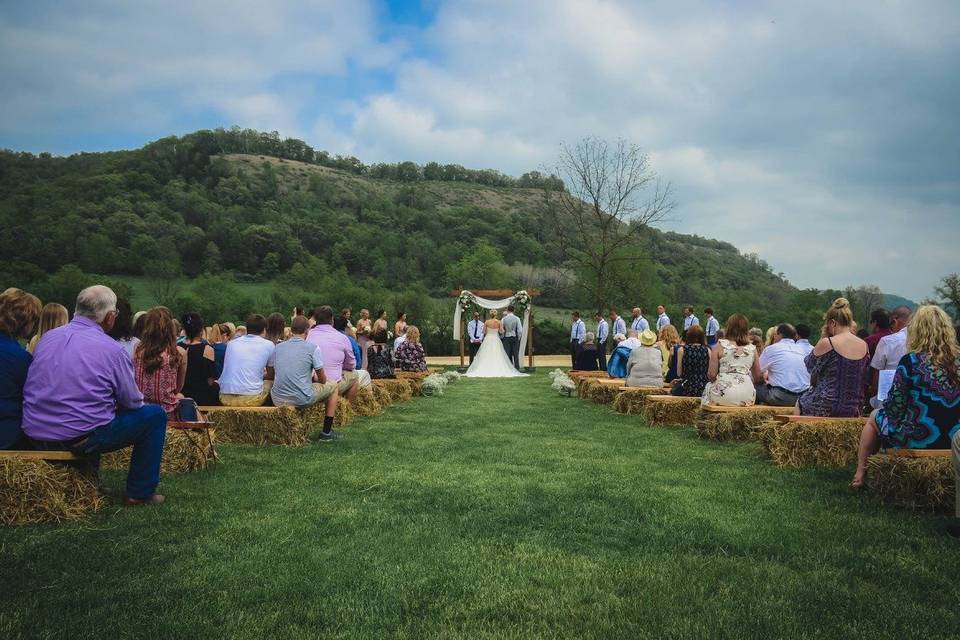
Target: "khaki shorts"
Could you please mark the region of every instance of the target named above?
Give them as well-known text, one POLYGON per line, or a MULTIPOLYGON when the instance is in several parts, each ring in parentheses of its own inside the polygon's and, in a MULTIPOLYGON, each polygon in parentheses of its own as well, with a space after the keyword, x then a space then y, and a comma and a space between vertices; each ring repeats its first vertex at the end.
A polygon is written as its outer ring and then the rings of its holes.
POLYGON ((337 383, 330 381, 322 384, 320 383, 313 383, 312 386, 314 390, 314 400, 312 404, 327 400, 337 389, 337 383))
POLYGON ((273 384, 273 380, 264 380, 262 391, 256 395, 243 395, 220 393, 220 401, 224 406, 243 407, 248 407, 263 406, 266 401, 269 397, 273 384))
POLYGON ((340 394, 346 394, 354 384, 358 383, 358 375, 356 371, 343 371, 342 379, 337 383, 340 394))

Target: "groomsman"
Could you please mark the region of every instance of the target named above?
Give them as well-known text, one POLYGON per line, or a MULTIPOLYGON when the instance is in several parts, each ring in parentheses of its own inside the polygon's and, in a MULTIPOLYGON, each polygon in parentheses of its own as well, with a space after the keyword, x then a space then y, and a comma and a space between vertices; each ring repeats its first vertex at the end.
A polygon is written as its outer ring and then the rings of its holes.
POLYGON ((636 306, 632 311, 632 319, 630 329, 638 332, 638 334, 649 329, 649 324, 642 314, 642 309, 636 306))
POLYGON ((611 335, 615 337, 616 335, 621 334, 625 336, 627 331, 626 324, 623 318, 618 313, 616 309, 611 308, 609 312, 609 316, 612 330, 611 335))
POLYGON ((596 338, 596 344, 598 351, 599 364, 602 370, 606 370, 606 345, 609 335, 609 326, 602 314, 598 311, 595 315, 597 326, 595 334, 596 338))
POLYGON ((510 305, 503 317, 501 323, 502 338, 505 350, 511 362, 516 369, 520 369, 519 349, 522 332, 522 324, 520 320, 514 313, 514 307, 510 305))
POLYGON ((706 335, 707 345, 711 347, 717 343, 717 338, 720 327, 718 320, 714 317, 714 313, 712 307, 707 307, 704 311, 707 319, 706 326, 706 335))
POLYGON ((576 368, 576 358, 585 339, 586 333, 586 328, 585 323, 581 320, 579 312, 575 311, 571 314, 572 322, 570 338, 571 368, 576 368))
POLYGON ((684 308, 684 315, 683 336, 685 337, 688 330, 693 326, 699 326, 699 320, 694 314, 694 308, 689 306, 684 308))
POLYGON ((671 324, 670 318, 666 315, 665 308, 662 304, 657 307, 658 317, 656 327, 658 333, 666 326, 671 324))
POLYGON ((473 312, 473 319, 468 324, 467 329, 469 341, 469 363, 472 364, 484 338, 484 333, 485 329, 484 324, 481 320, 479 312, 473 312))

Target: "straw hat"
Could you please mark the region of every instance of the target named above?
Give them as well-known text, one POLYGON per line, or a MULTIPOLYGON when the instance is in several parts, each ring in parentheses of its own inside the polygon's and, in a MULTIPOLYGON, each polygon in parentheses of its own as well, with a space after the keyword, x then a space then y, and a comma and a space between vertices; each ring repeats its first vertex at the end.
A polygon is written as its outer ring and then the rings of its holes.
POLYGON ((657 340, 657 334, 651 330, 647 329, 642 332, 639 336, 640 341, 643 346, 650 346, 654 345, 657 340))

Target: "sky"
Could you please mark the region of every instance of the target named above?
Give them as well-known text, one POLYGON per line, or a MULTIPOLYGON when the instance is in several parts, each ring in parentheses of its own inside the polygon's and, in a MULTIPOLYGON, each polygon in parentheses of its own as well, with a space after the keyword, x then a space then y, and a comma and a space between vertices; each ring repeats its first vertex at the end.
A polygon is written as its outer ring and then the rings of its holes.
POLYGON ((349 0, 248 2, 244 0, 142 1, 6 1, 0 5, 0 148, 62 154, 138 147, 157 138, 204 128, 239 125, 301 138, 316 148, 356 156, 365 162, 432 161, 499 170, 512 175, 554 167, 560 146, 590 136, 636 142, 649 154, 653 169, 675 188, 677 209, 661 228, 725 240, 759 256, 799 287, 830 288, 868 284, 918 300, 928 297, 941 277, 960 268, 960 2, 947 1, 660 2, 502 0, 391 2, 349 0))

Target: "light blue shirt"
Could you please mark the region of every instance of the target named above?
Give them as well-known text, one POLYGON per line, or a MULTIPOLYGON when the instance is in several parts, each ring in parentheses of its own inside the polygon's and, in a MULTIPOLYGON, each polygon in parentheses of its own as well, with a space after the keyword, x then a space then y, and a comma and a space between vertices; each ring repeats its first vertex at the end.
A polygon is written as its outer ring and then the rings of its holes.
POLYGON ((609 331, 608 324, 605 319, 600 319, 597 326, 596 335, 597 343, 600 344, 605 343, 608 337, 609 331))
POLYGON ((699 319, 695 315, 691 314, 690 316, 685 317, 684 322, 684 331, 690 330, 690 327, 699 325, 699 319))
POLYGON ((633 319, 631 325, 631 329, 637 331, 638 333, 649 329, 649 323, 642 315, 637 318, 633 319))
POLYGON ((621 316, 616 316, 613 325, 613 334, 615 335, 619 334, 626 335, 626 325, 624 320, 621 316))
POLYGON ((579 319, 572 324, 570 339, 579 343, 583 343, 584 339, 585 339, 586 329, 585 325, 582 319, 579 319))
POLYGON ((670 319, 665 313, 658 315, 656 327, 658 332, 664 327, 671 324, 670 319))
POLYGON ((719 330, 719 322, 715 317, 711 316, 708 320, 706 326, 706 336, 716 336, 719 330))

